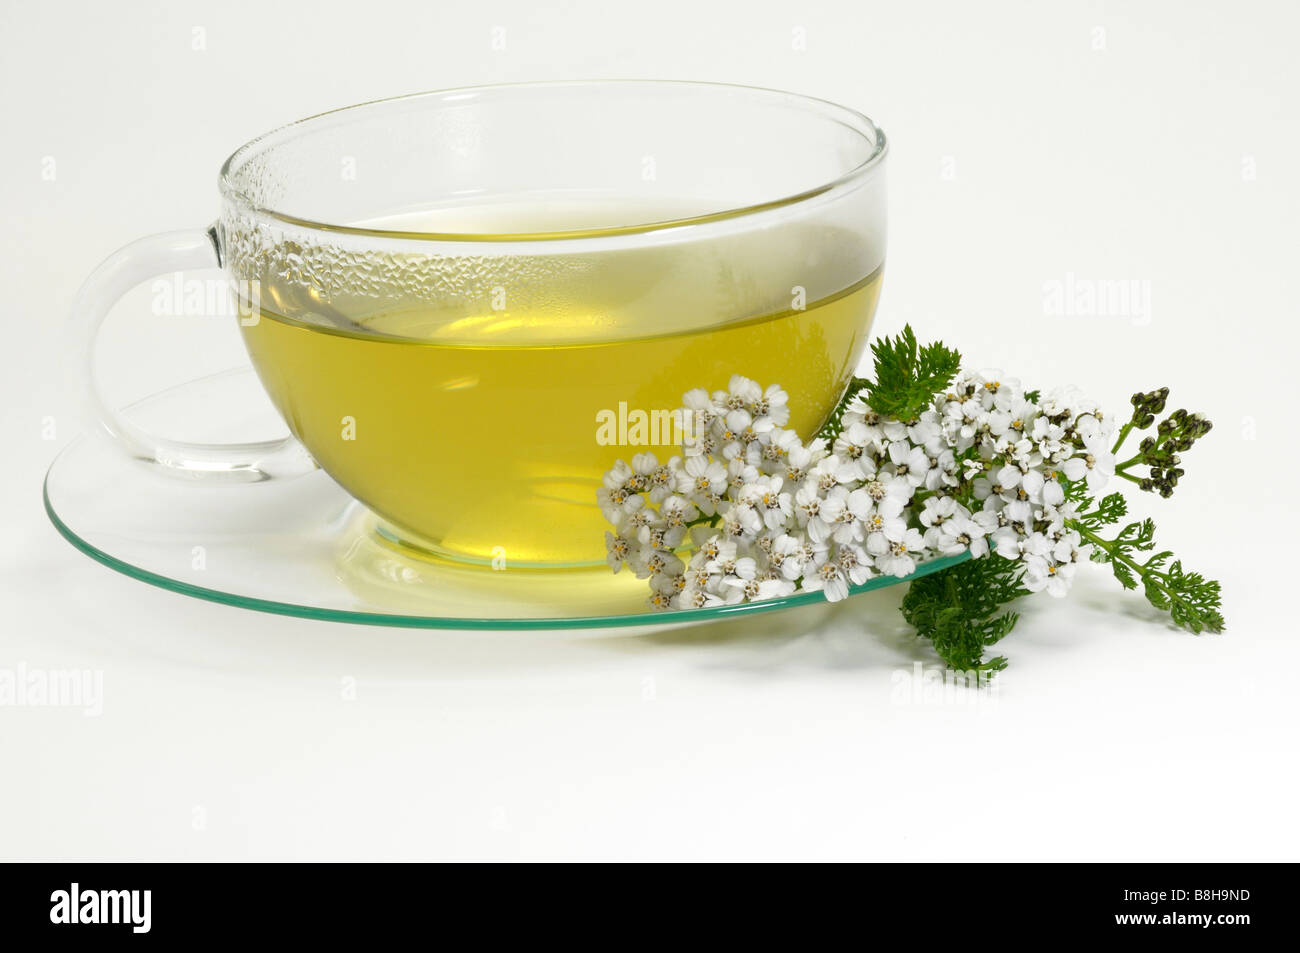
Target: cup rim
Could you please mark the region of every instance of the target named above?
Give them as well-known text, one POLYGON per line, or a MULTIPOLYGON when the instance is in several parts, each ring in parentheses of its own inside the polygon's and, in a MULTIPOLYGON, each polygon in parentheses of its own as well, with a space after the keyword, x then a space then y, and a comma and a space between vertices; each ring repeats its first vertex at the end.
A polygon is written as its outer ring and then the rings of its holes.
POLYGON ((290 226, 333 233, 396 240, 417 240, 457 243, 494 244, 561 240, 594 241, 606 238, 643 234, 762 215, 833 193, 848 191, 882 163, 888 151, 888 142, 882 129, 864 113, 822 98, 771 88, 741 84, 688 80, 594 79, 504 83, 432 90, 381 98, 324 111, 277 127, 246 142, 227 157, 219 171, 218 184, 221 197, 249 213, 274 220, 290 226), (619 85, 693 87, 718 90, 736 90, 782 98, 821 113, 875 143, 870 153, 862 162, 834 179, 798 193, 701 215, 633 225, 590 228, 579 231, 555 231, 509 234, 421 232, 362 227, 317 221, 291 215, 254 202, 232 182, 234 164, 254 149, 267 147, 290 137, 307 124, 340 114, 401 101, 459 96, 514 89, 611 86, 619 85))

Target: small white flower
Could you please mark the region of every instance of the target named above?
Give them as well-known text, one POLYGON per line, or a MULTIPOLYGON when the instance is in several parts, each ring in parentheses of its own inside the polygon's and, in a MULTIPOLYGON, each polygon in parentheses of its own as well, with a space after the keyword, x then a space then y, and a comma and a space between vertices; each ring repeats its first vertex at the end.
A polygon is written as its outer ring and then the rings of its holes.
POLYGON ((824 591, 827 601, 834 602, 842 600, 848 596, 849 586, 848 578, 837 564, 832 562, 823 562, 817 566, 813 572, 804 577, 802 587, 805 591, 824 591))
POLYGON ((889 460, 896 475, 905 478, 914 487, 924 485, 932 463, 923 449, 900 441, 890 444, 888 452, 889 460))
POLYGON ((906 530, 900 539, 890 541, 888 550, 876 557, 876 566, 885 574, 900 577, 906 577, 915 571, 916 565, 915 555, 924 550, 924 541, 918 529, 912 528, 906 530))
POLYGON ((1114 457, 1106 447, 1106 439, 1099 434, 1084 438, 1084 452, 1065 461, 1062 469, 1068 479, 1075 481, 1085 478, 1089 493, 1095 494, 1103 488, 1114 471, 1114 457))
POLYGON ((1050 563, 1041 556, 1031 555, 1026 557, 1026 567, 1022 583, 1030 592, 1045 591, 1055 597, 1063 597, 1069 592, 1076 566, 1072 563, 1057 565, 1050 563))
POLYGON ((888 554, 891 543, 901 541, 905 537, 907 530, 906 521, 902 518, 903 502, 898 496, 887 496, 876 504, 873 511, 863 520, 867 551, 878 557, 888 554))
POLYGON ((856 423, 844 429, 834 442, 832 449, 835 455, 843 460, 854 461, 873 450, 879 450, 879 445, 866 426, 860 423, 856 423))
POLYGON ((689 588, 672 600, 673 608, 682 609, 701 609, 725 604, 722 598, 709 590, 689 588))
POLYGON ((611 490, 628 488, 628 484, 636 475, 629 464, 620 459, 615 464, 603 477, 603 484, 606 489, 611 490))
POLYGON ((1027 475, 1027 471, 1013 464, 1008 464, 999 469, 996 475, 996 483, 1001 486, 1004 494, 1010 491, 1019 490, 1023 478, 1027 475))
POLYGON ((981 510, 973 514, 959 513, 943 524, 934 546, 943 555, 953 555, 969 550, 973 558, 980 558, 988 554, 989 549, 988 536, 998 527, 998 515, 990 511, 981 510))
POLYGON ((699 510, 691 501, 683 497, 674 495, 669 497, 660 505, 659 512, 664 525, 664 543, 669 548, 677 548, 685 538, 688 524, 699 515, 699 510))
POLYGON ((639 578, 651 578, 660 574, 674 575, 683 572, 684 567, 680 559, 672 553, 662 551, 642 548, 636 555, 634 560, 629 563, 639 578))
POLYGON ((847 427, 855 423, 866 423, 870 425, 877 425, 880 417, 869 407, 860 390, 847 402, 842 419, 843 426, 847 427))
MULTIPOLYGON (((786 449, 786 480, 792 485, 798 485, 807 477, 813 467, 825 457, 826 453, 823 441, 815 441, 806 447, 800 443, 795 434, 795 443, 786 449)), ((795 431, 784 431, 794 435, 795 431)))
POLYGON ((638 547, 635 540, 606 531, 605 536, 607 555, 606 559, 614 573, 619 572, 623 565, 634 556, 638 547))
POLYGON ((869 494, 874 502, 879 503, 887 497, 894 497, 905 506, 911 499, 915 491, 911 483, 904 478, 891 476, 886 474, 867 481, 862 488, 869 494))
POLYGON ((961 401, 953 401, 947 404, 944 409, 945 429, 955 430, 957 436, 964 439, 972 439, 986 423, 984 409, 977 398, 969 398, 961 401))
POLYGON ((630 536, 635 534, 636 530, 649 525, 656 518, 653 508, 647 506, 647 502, 644 496, 637 494, 626 497, 623 503, 616 507, 611 506, 611 511, 607 516, 613 516, 610 520, 620 532, 630 536))
POLYGON ((814 465, 805 480, 806 485, 813 485, 820 493, 827 493, 836 487, 855 482, 861 479, 861 471, 854 465, 843 460, 835 453, 821 459, 814 465))
POLYGON ((731 458, 744 451, 745 445, 750 441, 747 437, 753 422, 752 415, 746 410, 742 408, 728 411, 724 419, 720 437, 723 444, 723 452, 726 457, 731 458))
POLYGON ((835 562, 853 585, 861 585, 873 576, 872 557, 859 545, 852 543, 839 544, 836 551, 835 562))
POLYGON ((819 514, 808 525, 809 535, 820 542, 832 538, 839 543, 857 542, 863 535, 863 521, 873 509, 873 503, 869 495, 861 489, 850 491, 843 487, 835 487, 821 504, 819 514))
POLYGON ((757 536, 763 529, 764 523, 762 518, 755 509, 747 504, 737 502, 728 507, 721 515, 722 519, 720 528, 724 536, 729 539, 741 539, 748 540, 757 536))
POLYGON ((823 499, 816 485, 805 484, 796 491, 794 502, 794 510, 799 526, 807 526, 819 516, 823 499))
POLYGON ((763 579, 759 583, 759 589, 757 600, 780 598, 793 594, 796 590, 796 584, 792 581, 782 578, 773 578, 763 579))
POLYGON ((727 490, 729 483, 728 469, 720 463, 703 456, 691 456, 686 459, 683 470, 678 474, 677 491, 684 494, 706 515, 713 515, 727 490))
POLYGON ((769 422, 776 427, 784 427, 790 416, 790 409, 788 405, 788 394, 778 385, 771 385, 764 390, 761 398, 753 403, 753 411, 760 421, 769 422))
POLYGON ((758 455, 759 461, 758 465, 770 474, 780 474, 793 483, 798 483, 803 477, 791 478, 789 474, 789 459, 792 452, 802 455, 807 454, 796 431, 775 427, 762 436, 756 443, 749 446, 758 455))
POLYGON ((1060 505, 1064 502, 1065 496, 1064 489, 1053 473, 1051 477, 1045 481, 1041 493, 1042 502, 1046 505, 1055 507, 1060 505))
POLYGON ((708 392, 703 387, 691 391, 684 395, 683 400, 684 408, 692 416, 695 427, 707 429, 721 416, 725 413, 724 409, 714 402, 708 392))
POLYGON ((778 476, 763 476, 741 488, 738 495, 739 501, 753 507, 761 516, 765 525, 770 529, 776 530, 785 527, 793 513, 791 493, 782 491, 782 478, 778 476))
MULTIPOLYGON (((644 452, 634 455, 631 466, 635 474, 644 481, 659 465, 656 455, 651 452, 644 452)), ((647 484, 643 484, 641 488, 646 488, 647 484)))
POLYGON ((664 464, 656 466, 643 476, 648 493, 649 500, 653 503, 660 503, 675 491, 678 479, 678 475, 681 471, 681 459, 677 457, 672 457, 664 464))
POLYGON ((799 560, 793 557, 799 552, 800 544, 795 538, 785 532, 771 539, 767 550, 768 564, 768 569, 771 574, 780 576, 789 580, 797 579, 800 574, 801 566, 799 560))
POLYGON ((924 501, 922 510, 919 516, 920 522, 927 528, 937 528, 942 526, 944 522, 958 514, 958 510, 965 512, 956 499, 949 497, 931 497, 924 501))
POLYGON ((728 387, 728 400, 727 405, 729 409, 752 405, 761 400, 763 393, 762 389, 758 383, 737 373, 731 377, 728 387))
POLYGON ((733 491, 738 491, 745 485, 759 478, 760 473, 757 467, 742 459, 733 457, 728 460, 726 467, 729 487, 733 491))
POLYGON ((913 444, 920 447, 929 457, 937 457, 948 448, 947 436, 937 420, 937 415, 932 411, 927 411, 917 423, 908 428, 908 437, 913 444))
POLYGON ((957 476, 958 466, 955 455, 951 449, 945 449, 936 457, 931 458, 931 468, 927 474, 924 485, 927 490, 938 490, 944 487, 956 487, 960 481, 957 476))
POLYGON ((794 592, 795 584, 789 580, 778 578, 757 579, 752 578, 728 577, 723 580, 723 585, 729 589, 729 594, 723 598, 729 603, 760 601, 785 596, 794 592))

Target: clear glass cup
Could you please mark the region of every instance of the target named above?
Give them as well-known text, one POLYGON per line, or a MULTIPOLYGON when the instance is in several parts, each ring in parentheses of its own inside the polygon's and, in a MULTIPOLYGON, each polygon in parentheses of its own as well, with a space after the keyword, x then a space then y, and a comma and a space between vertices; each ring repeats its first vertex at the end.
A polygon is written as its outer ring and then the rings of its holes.
POLYGON ((834 408, 862 355, 878 296, 885 244, 884 136, 868 118, 850 109, 795 94, 720 84, 602 81, 512 85, 425 93, 336 110, 274 130, 237 150, 220 170, 221 216, 210 228, 151 236, 119 250, 89 277, 76 302, 91 414, 135 457, 202 485, 289 478, 319 467, 378 516, 384 538, 416 551, 497 568, 585 566, 602 560, 604 520, 595 501, 602 474, 619 458, 670 453, 690 423, 670 415, 690 388, 724 389, 733 373, 786 388, 793 411, 790 424, 806 438, 834 408), (178 441, 149 432, 104 402, 94 371, 95 334, 110 307, 128 288, 161 274, 216 266, 225 269, 239 294, 238 320, 256 372, 291 431, 283 440, 217 446, 178 441))

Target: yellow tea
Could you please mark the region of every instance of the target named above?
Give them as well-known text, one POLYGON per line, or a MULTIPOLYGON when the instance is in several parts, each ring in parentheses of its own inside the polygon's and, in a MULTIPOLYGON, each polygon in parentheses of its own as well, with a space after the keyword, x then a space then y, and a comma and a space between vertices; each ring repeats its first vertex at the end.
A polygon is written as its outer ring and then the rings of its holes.
MULTIPOLYGON (((263 286, 259 321, 243 328, 247 348, 266 389, 298 439, 345 489, 381 517, 402 540, 446 556, 502 566, 568 566, 602 561, 604 521, 595 501, 602 474, 617 460, 649 449, 663 458, 674 452, 670 428, 626 426, 679 406, 683 393, 694 387, 723 388, 733 372, 787 389, 793 413, 789 425, 806 437, 820 425, 844 390, 863 351, 880 287, 880 269, 851 274, 856 262, 870 259, 844 232, 822 227, 802 233, 783 230, 781 243, 750 237, 746 247, 640 249, 594 261, 578 255, 495 263, 479 275, 472 262, 446 263, 446 296, 407 302, 400 286, 391 295, 323 300, 263 286), (806 292, 831 284, 839 287, 813 298, 806 292)), ((473 224, 518 233, 525 214, 497 209, 481 212, 473 224)), ((446 221, 425 215, 403 220, 404 231, 452 231, 446 221)), ((626 206, 604 213, 628 220, 626 206)), ((599 227, 591 215, 580 226, 599 227)))

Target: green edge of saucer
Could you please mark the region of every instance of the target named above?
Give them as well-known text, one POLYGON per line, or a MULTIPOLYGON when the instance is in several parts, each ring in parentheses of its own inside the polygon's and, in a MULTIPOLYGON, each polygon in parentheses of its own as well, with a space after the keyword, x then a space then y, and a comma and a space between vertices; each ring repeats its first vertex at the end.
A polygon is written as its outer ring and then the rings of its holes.
MULTIPOLYGON (((124 575, 169 591, 220 604, 285 616, 369 625, 413 628, 475 630, 553 630, 681 624, 706 621, 811 604, 824 600, 823 592, 805 592, 770 600, 686 610, 655 611, 599 616, 510 618, 473 618, 394 614, 374 611, 333 609, 243 596, 194 585, 137 567, 105 552, 78 536, 56 513, 50 501, 47 476, 43 492, 45 511, 57 531, 77 549, 94 560, 124 575)), ((850 597, 909 581, 950 567, 970 558, 969 552, 928 561, 907 577, 879 576, 849 588, 850 597)))

